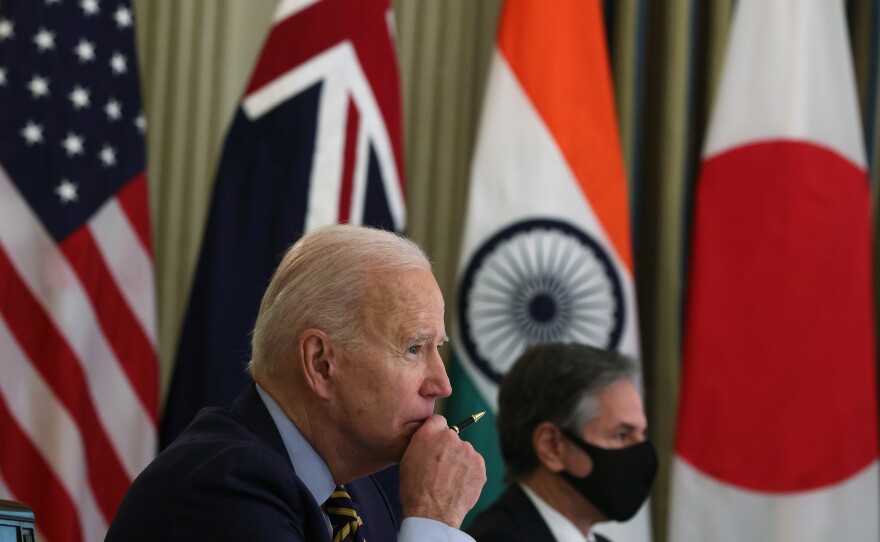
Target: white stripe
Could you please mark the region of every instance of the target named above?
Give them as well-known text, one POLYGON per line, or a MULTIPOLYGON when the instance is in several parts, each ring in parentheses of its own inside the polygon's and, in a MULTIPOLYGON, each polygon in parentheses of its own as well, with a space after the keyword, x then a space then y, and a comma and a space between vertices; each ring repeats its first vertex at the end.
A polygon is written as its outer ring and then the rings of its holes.
POLYGON ((277 23, 320 1, 321 0, 282 0, 277 9, 274 16, 274 21, 277 23))
POLYGON ((0 499, 7 500, 18 500, 16 496, 12 492, 7 485, 3 476, 2 470, 0 470, 0 499))
POLYGON ((369 159, 369 141, 367 137, 367 133, 361 123, 356 138, 354 158, 355 160, 353 172, 351 205, 350 214, 350 223, 355 224, 363 224, 363 220, 365 209, 365 202, 367 190, 369 159))
POLYGON ((254 120, 264 115, 283 102, 324 79, 325 77, 338 76, 340 71, 339 66, 345 66, 345 45, 350 50, 353 46, 348 42, 344 42, 317 55, 279 76, 246 96, 243 101, 242 106, 249 119, 254 120))
POLYGON ((396 19, 394 15, 393 7, 389 5, 389 8, 386 10, 385 15, 386 26, 389 34, 389 39, 392 45, 396 60, 399 59, 397 45, 397 36, 396 19))
POLYGON ((780 494, 745 490, 712 478, 699 471, 677 455, 674 460, 670 513, 669 539, 678 542, 730 542, 768 540, 776 542, 838 541, 857 542, 875 542, 880 539, 880 470, 877 460, 853 476, 835 485, 818 490, 780 494))
POLYGON ((349 95, 361 114, 361 128, 372 142, 382 174, 387 200, 396 229, 403 229, 406 220, 404 199, 390 137, 374 95, 362 70, 351 42, 345 41, 312 58, 248 95, 243 102, 243 108, 248 117, 253 120, 267 113, 283 102, 319 81, 323 83, 322 87, 315 147, 315 162, 313 166, 306 231, 338 221, 338 207, 349 95))
POLYGON ((862 168, 866 167, 865 149, 862 140, 853 66, 849 48, 843 4, 840 0, 741 0, 737 6, 731 30, 728 51, 710 124, 703 156, 709 157, 744 144, 770 139, 789 139, 810 141, 834 150, 862 168))
POLYGON ((27 285, 78 358, 85 374, 90 395, 97 409, 99 417, 130 478, 134 478, 149 462, 156 453, 156 429, 150 417, 136 398, 136 393, 96 323, 97 319, 92 306, 75 273, 14 186, 4 169, 0 165, 0 239, 20 277, 27 285))
POLYGON ((316 130, 312 169, 309 187, 309 200, 305 218, 305 233, 325 225, 337 223, 339 219, 339 205, 342 188, 343 160, 345 149, 346 127, 349 100, 344 81, 344 68, 332 66, 345 62, 344 55, 330 53, 321 59, 326 75, 323 79, 316 130))
POLYGON ((56 478, 76 505, 79 519, 83 527, 85 540, 102 540, 108 526, 102 517, 87 479, 88 467, 85 456, 85 447, 76 423, 64 407, 56 398, 39 374, 35 371, 10 332, 6 323, 7 316, 0 315, 0 374, 4 375, 0 380, 0 391, 8 404, 10 411, 30 440, 50 466, 56 478))
POLYGON ((351 54, 352 65, 349 81, 353 98, 360 111, 362 120, 362 128, 366 133, 372 144, 377 158, 392 219, 397 230, 403 230, 406 221, 405 204, 400 182, 400 176, 394 156, 393 147, 388 130, 373 92, 352 49, 351 54))
POLYGON ((107 265, 120 291, 152 345, 156 349, 156 324, 155 291, 152 261, 117 200, 113 198, 106 203, 89 222, 89 228, 107 265))

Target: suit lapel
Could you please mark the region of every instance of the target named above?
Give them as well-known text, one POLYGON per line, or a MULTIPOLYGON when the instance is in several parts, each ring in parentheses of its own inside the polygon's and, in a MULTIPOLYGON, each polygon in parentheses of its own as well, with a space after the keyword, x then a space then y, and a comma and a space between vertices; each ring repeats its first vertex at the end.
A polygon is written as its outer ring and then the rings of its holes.
POLYGON ((305 516, 306 522, 303 526, 305 536, 310 540, 325 540, 329 542, 331 537, 327 529, 326 519, 320 507, 311 494, 295 473, 290 457, 279 432, 268 410, 257 392, 256 384, 251 382, 235 401, 232 407, 233 413, 239 417, 248 429, 284 458, 291 469, 291 475, 295 481, 304 505, 302 512, 305 516))
POLYGON ((252 381, 233 403, 232 410, 253 433, 284 457, 289 465, 293 467, 288 453, 278 430, 268 410, 257 392, 256 385, 252 381))
POLYGON ((512 524, 516 526, 517 531, 522 533, 530 540, 554 540, 552 533, 537 509, 519 485, 513 484, 502 494, 501 502, 507 512, 512 524))

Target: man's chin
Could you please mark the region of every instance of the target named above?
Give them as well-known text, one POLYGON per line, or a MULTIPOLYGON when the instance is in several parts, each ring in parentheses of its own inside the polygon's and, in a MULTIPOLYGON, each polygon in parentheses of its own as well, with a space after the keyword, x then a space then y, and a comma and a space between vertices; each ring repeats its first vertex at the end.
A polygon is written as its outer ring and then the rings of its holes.
POLYGON ((416 419, 404 423, 402 426, 403 432, 406 436, 407 444, 414 434, 424 423, 426 419, 416 419))
POLYGON ((395 463, 399 463, 410 444, 412 438, 415 433, 421 426, 422 422, 418 421, 413 422, 408 422, 403 425, 403 428, 395 444, 394 454, 395 458, 395 463))

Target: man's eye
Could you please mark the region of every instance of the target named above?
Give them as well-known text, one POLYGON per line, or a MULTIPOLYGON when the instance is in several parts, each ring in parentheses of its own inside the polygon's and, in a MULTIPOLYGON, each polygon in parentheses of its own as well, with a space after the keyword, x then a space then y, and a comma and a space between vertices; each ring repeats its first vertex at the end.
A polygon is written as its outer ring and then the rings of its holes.
POLYGON ((421 346, 412 346, 408 348, 407 352, 412 355, 415 355, 419 353, 420 347, 421 346))

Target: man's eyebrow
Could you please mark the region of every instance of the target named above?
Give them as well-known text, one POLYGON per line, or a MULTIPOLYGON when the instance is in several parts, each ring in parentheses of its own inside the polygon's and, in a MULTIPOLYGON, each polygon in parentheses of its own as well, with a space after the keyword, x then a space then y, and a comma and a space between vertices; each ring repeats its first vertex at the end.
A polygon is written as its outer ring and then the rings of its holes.
MULTIPOLYGON (((432 339, 434 335, 426 334, 416 335, 409 336, 404 340, 410 344, 418 344, 425 343, 432 339)), ((440 338, 440 344, 445 343, 450 340, 448 336, 444 335, 444 336, 440 338)))
POLYGON ((634 424, 633 424, 626 422, 621 422, 617 424, 616 429, 623 429, 629 432, 633 432, 637 431, 638 427, 634 424))

